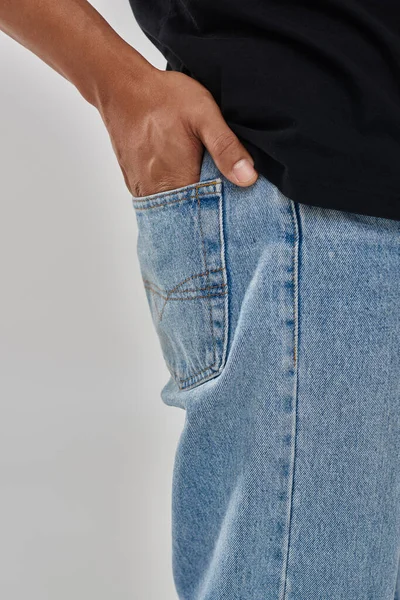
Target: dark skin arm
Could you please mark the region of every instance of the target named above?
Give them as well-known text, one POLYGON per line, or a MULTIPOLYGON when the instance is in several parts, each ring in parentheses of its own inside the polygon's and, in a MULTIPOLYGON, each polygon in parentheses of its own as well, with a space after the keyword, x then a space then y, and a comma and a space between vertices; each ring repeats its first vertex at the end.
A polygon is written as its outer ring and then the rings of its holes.
POLYGON ((253 167, 253 159, 226 123, 216 102, 205 87, 190 77, 181 73, 157 69, 118 35, 87 0, 0 0, 0 29, 31 51, 73 84, 87 101, 97 108, 107 129, 128 189, 136 197, 160 192, 194 183, 199 180, 202 153, 206 145, 220 171, 236 185, 247 186, 255 182, 258 176, 253 167), (236 163, 247 168, 235 168, 236 163))

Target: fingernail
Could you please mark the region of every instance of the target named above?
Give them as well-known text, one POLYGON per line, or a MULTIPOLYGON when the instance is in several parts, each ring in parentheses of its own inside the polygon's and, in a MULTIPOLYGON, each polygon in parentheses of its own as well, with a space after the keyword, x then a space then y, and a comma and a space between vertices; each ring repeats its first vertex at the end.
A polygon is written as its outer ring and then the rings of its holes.
POLYGON ((239 183, 244 183, 254 178, 256 173, 253 166, 249 160, 245 158, 238 161, 233 167, 233 172, 239 183))

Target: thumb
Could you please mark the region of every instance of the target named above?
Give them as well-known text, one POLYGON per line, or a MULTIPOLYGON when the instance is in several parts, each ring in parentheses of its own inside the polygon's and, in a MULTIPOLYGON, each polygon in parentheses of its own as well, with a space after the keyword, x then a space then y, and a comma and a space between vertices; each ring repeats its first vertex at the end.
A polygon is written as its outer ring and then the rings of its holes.
POLYGON ((203 114, 200 123, 197 124, 197 134, 200 139, 212 156, 216 165, 223 175, 233 183, 239 186, 244 187, 251 185, 257 180, 258 174, 254 167, 254 162, 251 156, 237 137, 227 124, 217 104, 203 114))

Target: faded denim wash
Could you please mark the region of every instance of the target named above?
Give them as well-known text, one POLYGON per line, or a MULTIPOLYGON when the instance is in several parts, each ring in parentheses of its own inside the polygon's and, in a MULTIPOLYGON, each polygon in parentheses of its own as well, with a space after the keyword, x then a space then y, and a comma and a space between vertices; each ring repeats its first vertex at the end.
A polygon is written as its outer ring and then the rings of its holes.
POLYGON ((219 172, 207 150, 203 156, 200 183, 132 200, 138 224, 138 256, 152 318, 171 377, 160 393, 165 404, 185 409, 185 424, 177 448, 173 477, 172 520, 173 573, 179 600, 399 600, 400 512, 400 221, 294 203, 262 176, 249 188, 236 187, 219 172))

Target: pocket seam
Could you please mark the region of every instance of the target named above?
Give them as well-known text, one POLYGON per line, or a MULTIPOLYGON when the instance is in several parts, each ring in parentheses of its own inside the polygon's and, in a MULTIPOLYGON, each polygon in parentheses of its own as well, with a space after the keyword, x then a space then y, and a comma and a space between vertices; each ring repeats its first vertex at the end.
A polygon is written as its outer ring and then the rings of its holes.
POLYGON ((227 294, 228 290, 217 293, 211 293, 204 295, 200 294, 182 297, 172 296, 172 294, 182 294, 206 291, 209 290, 220 290, 227 287, 227 283, 212 284, 206 287, 187 288, 182 290, 177 290, 185 283, 193 279, 206 276, 210 273, 222 272, 223 268, 216 269, 211 269, 201 273, 192 275, 186 278, 169 290, 162 288, 153 282, 145 278, 142 278, 145 289, 154 294, 166 300, 159 313, 157 310, 158 318, 158 322, 161 322, 163 313, 168 302, 171 301, 181 301, 198 299, 219 297, 227 294))
MULTIPOLYGON (((143 283, 152 285, 157 288, 161 291, 168 293, 173 293, 181 286, 188 281, 197 278, 201 277, 206 276, 210 273, 214 273, 219 272, 223 270, 222 266, 221 268, 213 269, 200 273, 195 274, 187 277, 183 280, 174 286, 171 290, 163 289, 159 286, 158 286, 153 282, 143 277, 143 283)), ((181 290, 179 293, 183 292, 189 290, 181 290)))
POLYGON ((135 209, 139 211, 152 209, 190 200, 197 199, 199 195, 203 197, 221 193, 222 178, 215 178, 200 183, 196 183, 169 191, 141 197, 136 197, 132 196, 132 201, 135 209), (171 196, 177 196, 176 200, 166 201, 164 200, 171 196), (206 188, 208 187, 213 188, 209 190, 201 190, 198 188, 206 188), (149 203, 149 206, 139 206, 143 203, 149 203))
MULTIPOLYGON (((152 289, 148 286, 143 286, 147 289, 152 293, 161 297, 166 301, 162 307, 161 311, 158 315, 159 319, 158 320, 160 323, 162 319, 163 310, 164 312, 165 307, 169 301, 189 301, 191 300, 202 299, 220 297, 227 295, 227 291, 222 293, 218 293, 202 295, 198 295, 189 297, 180 297, 170 298, 163 296, 158 292, 152 289)), ((225 287, 227 284, 220 284, 213 287, 203 288, 199 289, 212 289, 220 287, 225 287)))
MULTIPOLYGON (((222 219, 223 197, 223 192, 220 188, 217 193, 218 198, 219 225, 218 230, 220 238, 220 256, 222 267, 219 269, 224 277, 222 285, 226 288, 225 292, 218 296, 225 296, 225 304, 223 310, 223 349, 221 355, 220 362, 217 368, 214 368, 217 362, 214 321, 212 314, 212 302, 208 303, 210 314, 211 333, 213 342, 214 361, 212 364, 198 372, 186 378, 181 378, 172 370, 177 381, 179 381, 178 386, 181 390, 187 389, 191 387, 195 387, 211 378, 203 376, 198 380, 198 376, 209 371, 210 376, 220 373, 225 363, 226 355, 226 347, 228 331, 228 310, 227 301, 229 293, 225 260, 225 239, 222 219)), ((208 280, 208 275, 210 271, 207 268, 207 263, 204 240, 203 230, 201 224, 201 204, 197 189, 196 196, 197 199, 201 240, 202 240, 204 262, 208 280)), ((215 296, 207 296, 211 298, 215 296)))
MULTIPOLYGON (((206 278, 206 282, 208 287, 210 285, 208 268, 207 261, 207 255, 205 246, 203 226, 202 225, 202 212, 201 201, 198 188, 196 185, 196 198, 198 213, 198 220, 200 232, 205 272, 207 273, 206 278)), ((212 306, 212 302, 207 301, 210 322, 212 339, 213 343, 213 364, 209 367, 211 368, 216 365, 217 357, 215 337, 215 331, 213 315, 212 306)), ((220 195, 219 197, 218 207, 221 199, 220 195)))
MULTIPOLYGON (((163 288, 148 279, 143 278, 144 286, 150 294, 162 297, 164 301, 158 311, 155 302, 153 306, 160 323, 165 308, 170 300, 181 301, 204 299, 208 306, 203 303, 204 318, 209 321, 209 343, 209 354, 213 354, 209 365, 195 372, 182 377, 183 373, 179 374, 169 363, 164 354, 164 359, 180 390, 184 390, 196 387, 219 374, 225 364, 228 332, 228 299, 229 293, 225 259, 225 239, 223 221, 223 184, 222 179, 218 177, 166 192, 140 198, 133 197, 134 208, 139 211, 167 207, 174 204, 190 202, 197 205, 197 223, 201 246, 201 252, 203 267, 202 272, 187 277, 169 289, 163 288), (219 261, 218 268, 208 268, 209 260, 208 251, 213 252, 208 233, 204 230, 205 208, 202 201, 206 202, 210 197, 215 197, 217 213, 218 228, 216 233, 219 241, 219 261), (196 288, 196 284, 190 288, 180 289, 186 282, 199 277, 204 278, 196 288), (212 273, 220 272, 219 282, 215 283, 212 273), (212 293, 214 289, 217 293, 212 293)), ((210 258, 214 263, 213 253, 210 258)))
POLYGON ((179 377, 175 371, 171 368, 171 372, 173 373, 177 380, 183 384, 188 381, 192 382, 186 386, 187 385, 182 385, 178 384, 181 390, 185 389, 190 386, 203 382, 203 378, 200 378, 200 379, 193 382, 191 380, 197 377, 197 376, 210 370, 214 373, 218 373, 220 369, 220 367, 216 370, 212 368, 216 365, 215 364, 214 362, 213 364, 208 366, 200 371, 194 374, 187 378, 183 378, 179 377))

